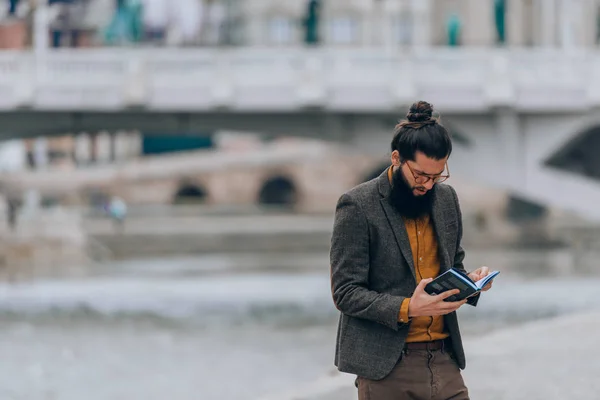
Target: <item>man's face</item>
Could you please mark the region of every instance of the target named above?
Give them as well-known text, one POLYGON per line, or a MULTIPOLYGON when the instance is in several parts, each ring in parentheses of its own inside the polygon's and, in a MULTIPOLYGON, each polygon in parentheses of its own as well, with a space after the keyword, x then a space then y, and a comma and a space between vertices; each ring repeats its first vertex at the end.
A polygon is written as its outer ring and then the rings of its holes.
POLYGON ((445 170, 447 161, 447 157, 440 160, 429 158, 423 153, 419 151, 416 152, 414 161, 407 160, 402 164, 398 151, 392 152, 392 162, 394 167, 398 168, 403 175, 405 181, 410 187, 414 196, 422 196, 432 189, 436 182, 436 179, 446 174, 445 170))
POLYGON ((392 163, 396 167, 392 178, 390 198, 391 203, 402 216, 413 219, 419 218, 431 212, 433 201, 433 192, 431 191, 436 181, 442 180, 440 173, 444 170, 446 160, 436 160, 428 158, 422 153, 417 153, 414 160, 401 163, 397 150, 392 155, 392 163))

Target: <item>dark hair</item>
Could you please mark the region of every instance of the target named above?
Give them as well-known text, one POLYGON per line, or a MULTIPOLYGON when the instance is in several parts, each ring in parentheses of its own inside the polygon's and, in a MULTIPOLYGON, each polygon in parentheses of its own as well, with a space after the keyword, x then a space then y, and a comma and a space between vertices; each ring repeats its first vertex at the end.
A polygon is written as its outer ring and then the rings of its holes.
POLYGON ((423 152, 427 157, 439 160, 449 156, 452 151, 452 145, 450 136, 447 130, 442 126, 437 118, 433 117, 433 106, 427 102, 423 101, 419 101, 411 106, 406 116, 406 120, 401 121, 395 128, 394 135, 391 145, 391 151, 398 151, 402 161, 410 160, 414 161, 415 155, 417 151, 423 152))

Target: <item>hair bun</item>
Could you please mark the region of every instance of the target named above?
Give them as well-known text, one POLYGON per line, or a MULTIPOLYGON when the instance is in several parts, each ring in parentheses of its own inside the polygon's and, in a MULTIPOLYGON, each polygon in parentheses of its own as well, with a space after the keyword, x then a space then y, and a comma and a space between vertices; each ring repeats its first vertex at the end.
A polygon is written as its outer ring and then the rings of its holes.
POLYGON ((425 101, 420 101, 415 103, 411 106, 407 115, 406 116, 407 120, 411 122, 426 122, 432 119, 433 111, 433 106, 425 101))

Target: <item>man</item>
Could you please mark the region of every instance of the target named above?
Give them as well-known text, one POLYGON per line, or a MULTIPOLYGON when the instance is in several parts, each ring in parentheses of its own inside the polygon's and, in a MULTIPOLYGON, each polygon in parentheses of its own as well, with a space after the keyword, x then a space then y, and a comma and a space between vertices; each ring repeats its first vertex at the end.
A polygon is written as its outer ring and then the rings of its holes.
MULTIPOLYGON (((452 187, 442 184, 449 176, 447 162, 453 148, 447 130, 433 117, 431 104, 419 101, 411 107, 406 120, 397 125, 391 147, 391 166, 377 178, 356 187, 341 196, 337 205, 330 253, 332 294, 335 305, 341 312, 338 329, 335 364, 341 372, 356 374, 359 400, 448 399, 464 400, 469 398, 460 370, 466 365, 456 312, 467 300, 450 303, 443 300, 459 291, 450 291, 434 296, 428 295, 423 289, 432 279, 451 267, 463 270, 464 251, 461 247, 462 228, 461 213, 456 193, 452 187)), ((488 267, 482 267, 468 275, 476 281, 488 274, 488 267)), ((477 295, 467 301, 475 307, 478 300, 477 295)))

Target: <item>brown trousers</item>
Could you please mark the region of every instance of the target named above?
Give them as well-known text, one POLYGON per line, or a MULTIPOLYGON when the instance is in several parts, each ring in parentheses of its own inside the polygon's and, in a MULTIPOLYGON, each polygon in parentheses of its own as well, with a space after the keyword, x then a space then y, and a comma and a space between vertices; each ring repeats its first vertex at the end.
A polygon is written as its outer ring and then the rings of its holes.
POLYGON ((447 351, 439 350, 406 350, 401 359, 388 376, 378 381, 357 377, 358 400, 469 400, 468 391, 464 383, 459 367, 447 351))

